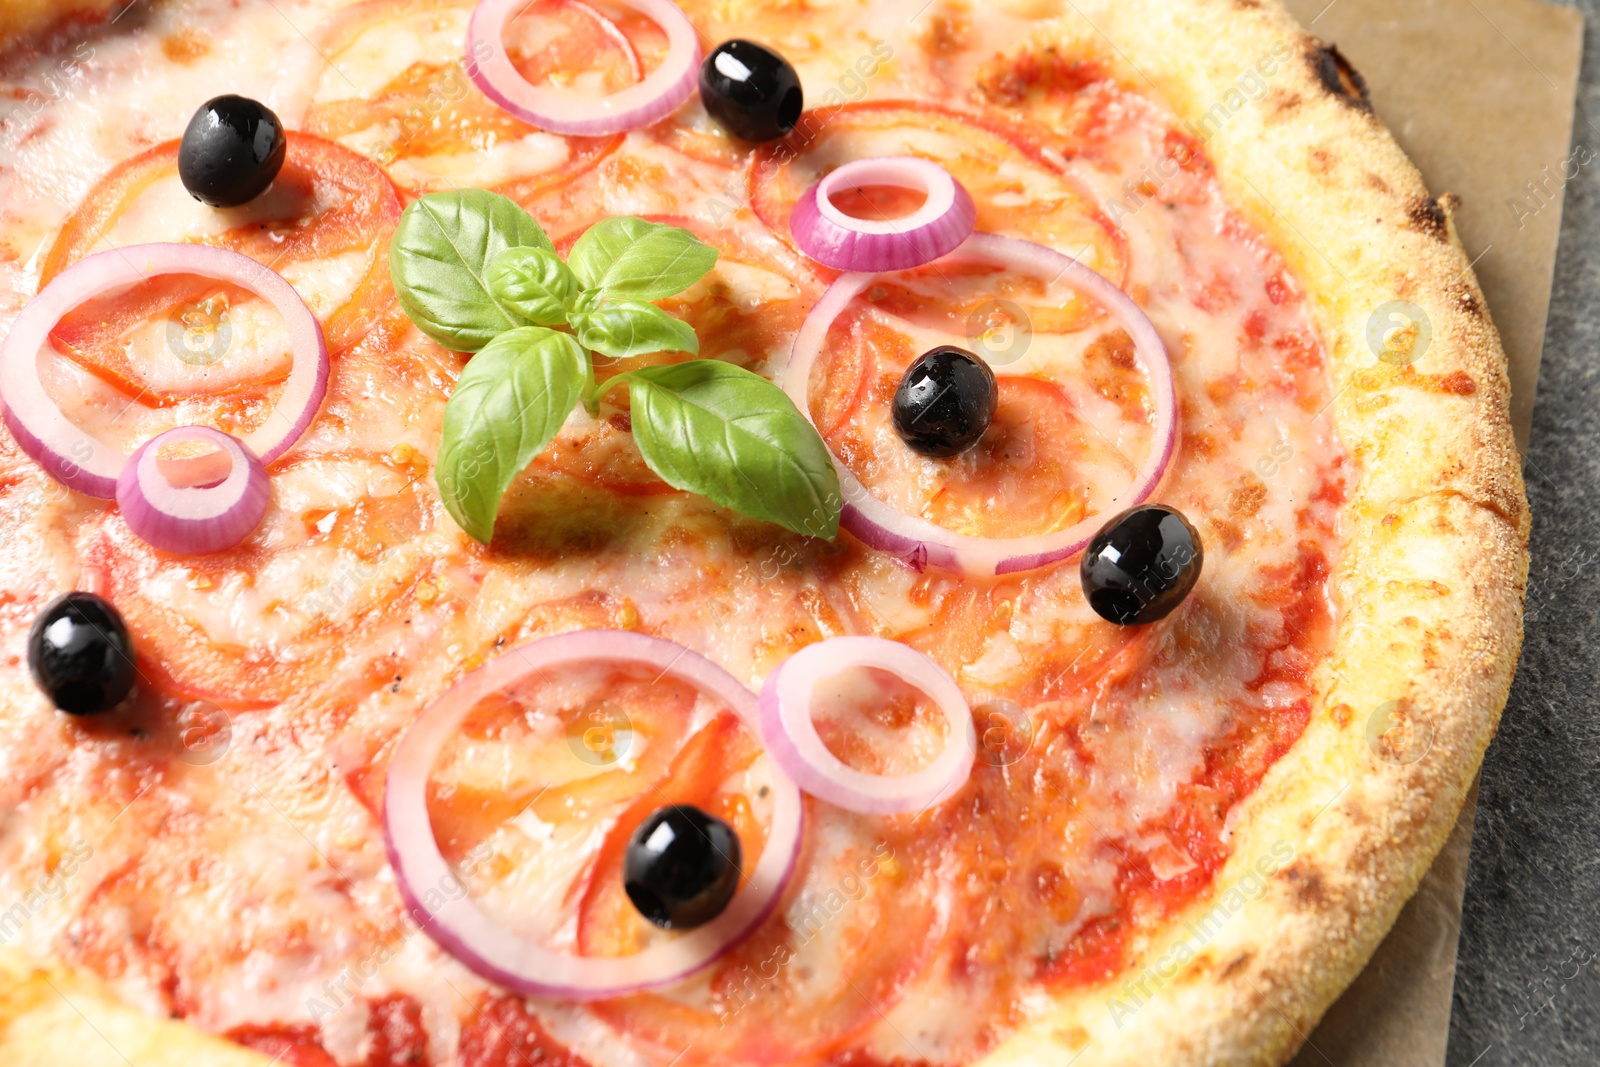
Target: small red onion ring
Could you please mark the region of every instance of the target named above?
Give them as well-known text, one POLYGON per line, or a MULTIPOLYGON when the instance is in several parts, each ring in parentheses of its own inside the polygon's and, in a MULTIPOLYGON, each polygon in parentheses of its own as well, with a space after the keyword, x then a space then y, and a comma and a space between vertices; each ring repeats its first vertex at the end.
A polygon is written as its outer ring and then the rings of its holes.
POLYGON ((770 753, 804 791, 838 807, 864 814, 918 813, 953 796, 969 778, 976 754, 976 733, 969 706, 953 679, 933 660, 901 643, 872 636, 847 636, 818 641, 786 659, 768 677, 759 698, 763 737, 770 753), (949 726, 947 746, 929 766, 906 776, 871 775, 846 765, 823 744, 811 716, 816 684, 849 668, 877 668, 893 674, 931 698, 944 714, 949 726))
POLYGON ((203 555, 238 546, 259 524, 268 506, 270 491, 265 468, 236 437, 208 427, 195 425, 169 429, 146 442, 129 458, 118 480, 116 497, 124 520, 132 532, 158 549, 186 555, 203 555), (161 469, 158 452, 163 445, 183 440, 202 440, 215 444, 230 462, 227 475, 219 481, 190 487, 173 486, 161 469))
POLYGON ((669 0, 616 0, 620 5, 636 10, 658 24, 666 32, 669 50, 659 66, 638 82, 609 96, 593 99, 574 98, 542 89, 527 82, 514 66, 504 46, 504 33, 509 21, 528 6, 528 0, 480 0, 469 19, 466 44, 466 71, 485 96, 515 117, 552 133, 575 136, 599 136, 620 133, 647 126, 671 113, 694 93, 701 56, 698 33, 682 11, 669 0))
POLYGON ((160 275, 193 274, 234 283, 271 303, 285 321, 293 348, 293 364, 276 406, 263 423, 241 442, 249 453, 268 465, 291 447, 310 424, 326 392, 330 361, 320 324, 290 284, 279 273, 240 253, 199 244, 154 243, 127 247, 90 255, 58 275, 23 308, 0 350, 0 391, 4 420, 22 449, 56 480, 88 496, 112 499, 128 458, 117 449, 70 422, 44 390, 38 371, 38 360, 52 330, 66 314, 88 300, 160 275))
MULTIPOLYGON (((1108 502, 1103 512, 1090 516, 1065 531, 1017 538, 986 538, 960 534, 894 508, 871 494, 835 455, 843 500, 840 524, 871 548, 898 556, 920 571, 928 565, 976 576, 992 576, 1035 569, 1069 559, 1083 550, 1108 516, 1146 501, 1159 483, 1175 450, 1177 419, 1175 387, 1165 346, 1146 314, 1113 283, 1076 260, 1048 248, 1020 239, 976 232, 958 252, 1017 264, 1034 273, 1060 279, 1093 298, 1116 318, 1133 339, 1136 355, 1150 380, 1155 410, 1152 451, 1123 494, 1108 502)), ((783 378, 784 389, 808 419, 811 369, 821 353, 831 324, 856 295, 878 278, 874 273, 852 273, 839 277, 814 307, 798 333, 783 378)))
POLYGON ((426 782, 439 753, 477 702, 543 669, 581 662, 638 663, 688 682, 729 706, 753 732, 761 731, 755 695, 714 663, 676 643, 631 632, 595 630, 557 635, 514 649, 464 677, 422 713, 400 741, 388 770, 383 813, 386 846, 402 897, 427 934, 456 959, 481 976, 522 994, 586 1001, 610 998, 670 985, 706 967, 757 928, 773 910, 795 870, 801 842, 803 806, 799 789, 774 765, 772 778, 773 816, 765 846, 748 880, 723 912, 712 922, 628 957, 584 957, 555 952, 495 922, 465 893, 435 892, 432 887, 459 887, 455 874, 441 853, 426 810, 426 782), (425 905, 424 896, 445 897, 436 908, 425 905))
POLYGON ((966 189, 943 166, 918 157, 882 157, 852 161, 835 169, 803 193, 790 215, 790 230, 800 250, 818 262, 837 270, 882 272, 914 268, 953 251, 974 232, 977 208, 966 189), (847 215, 832 203, 831 196, 841 188, 881 185, 920 190, 926 194, 924 205, 907 217, 890 220, 868 220, 847 215))

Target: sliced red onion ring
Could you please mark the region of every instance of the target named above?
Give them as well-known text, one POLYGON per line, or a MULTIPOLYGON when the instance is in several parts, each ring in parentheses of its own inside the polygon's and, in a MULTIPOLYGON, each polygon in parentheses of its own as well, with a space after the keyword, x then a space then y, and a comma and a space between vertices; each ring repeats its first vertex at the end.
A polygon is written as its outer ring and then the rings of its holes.
POLYGON ((292 369, 276 406, 259 427, 242 440, 245 449, 268 465, 296 442, 310 424, 326 392, 330 361, 319 323, 291 285, 278 273, 243 254, 199 244, 151 243, 92 254, 61 273, 25 306, 0 349, 0 398, 5 422, 23 450, 57 480, 86 495, 108 499, 117 495, 117 480, 128 460, 119 450, 70 422, 44 390, 38 371, 38 360, 52 330, 67 313, 88 300, 160 275, 191 274, 232 282, 270 302, 285 320, 293 350, 292 369))
POLYGON ((785 660, 767 679, 759 698, 763 737, 770 753, 804 791, 846 810, 869 814, 920 812, 953 796, 969 778, 976 755, 976 732, 968 704, 953 679, 935 661, 899 642, 871 636, 846 636, 816 642, 785 660), (820 682, 851 668, 875 668, 892 673, 933 700, 949 723, 948 744, 932 764, 914 773, 900 776, 871 775, 846 765, 823 744, 812 718, 813 693, 820 682))
POLYGON ((766 844, 750 877, 720 916, 709 923, 628 957, 585 957, 556 952, 495 922, 459 889, 459 880, 440 852, 426 809, 426 782, 439 753, 479 701, 542 669, 582 662, 638 663, 688 682, 732 708, 752 731, 761 730, 755 695, 719 667, 677 643, 630 632, 582 631, 542 639, 508 652, 463 678, 422 713, 401 739, 388 771, 383 812, 386 847, 403 899, 430 937, 473 972, 522 994, 586 1001, 610 998, 671 985, 709 965, 756 929, 773 910, 794 872, 800 848, 803 811, 800 792, 778 767, 772 768, 773 814, 766 844))
MULTIPOLYGON (((1071 558, 1081 552, 1108 516, 1146 501, 1161 480, 1175 449, 1177 418, 1175 389, 1165 345, 1145 313, 1112 282, 1070 257, 1025 240, 977 232, 963 244, 958 252, 1014 264, 1031 273, 1064 281, 1093 298, 1117 319, 1134 341, 1135 353, 1150 381, 1154 410, 1152 450, 1126 490, 1098 513, 1061 532, 1014 538, 986 538, 960 534, 896 509, 871 494, 835 455, 843 499, 841 525, 871 547, 901 557, 919 571, 928 565, 976 576, 990 576, 1035 569, 1071 558)), ((837 279, 813 309, 797 335, 783 381, 786 392, 808 419, 811 370, 822 351, 831 323, 878 275, 852 272, 837 279)))
POLYGON ((173 428, 144 443, 128 460, 118 480, 116 496, 123 517, 132 532, 156 548, 180 554, 199 555, 226 550, 239 544, 259 525, 268 505, 270 493, 266 470, 237 438, 218 430, 198 425, 173 428), (226 474, 217 480, 219 464, 207 462, 213 457, 172 462, 171 468, 212 469, 198 478, 199 484, 175 487, 169 479, 158 454, 164 445, 193 439, 215 444, 226 463, 226 474))
POLYGON ((935 162, 915 157, 883 157, 853 161, 837 168, 803 193, 790 216, 790 230, 799 248, 814 260, 837 270, 881 272, 914 268, 953 251, 974 232, 977 209, 967 191, 947 170, 935 162), (884 185, 924 191, 926 202, 910 216, 891 220, 872 220, 852 217, 833 205, 831 197, 843 188, 884 185))
POLYGON ((634 9, 658 24, 667 33, 668 51, 661 64, 641 81, 606 97, 586 99, 556 93, 532 85, 516 70, 504 46, 504 34, 508 23, 528 6, 528 0, 481 0, 474 9, 468 24, 466 68, 469 76, 485 95, 515 117, 553 133, 576 136, 598 136, 620 133, 646 126, 671 113, 694 92, 701 53, 697 31, 681 10, 669 0, 616 0, 622 6, 634 9))

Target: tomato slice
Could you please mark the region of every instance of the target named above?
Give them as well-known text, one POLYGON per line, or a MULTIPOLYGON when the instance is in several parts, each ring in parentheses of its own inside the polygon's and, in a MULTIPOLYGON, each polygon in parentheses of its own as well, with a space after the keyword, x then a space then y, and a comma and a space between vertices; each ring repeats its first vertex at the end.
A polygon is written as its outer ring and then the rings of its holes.
MULTIPOLYGON (((538 722, 530 728, 524 704, 518 696, 501 694, 476 708, 439 762, 430 783, 430 816, 442 849, 450 859, 464 855, 498 828, 528 810, 549 825, 583 823, 612 817, 663 776, 684 743, 698 694, 691 685, 673 678, 620 670, 606 675, 603 686, 537 696, 538 722)), ((701 734, 689 740, 691 750, 701 734)))
MULTIPOLYGON (((730 778, 749 768, 762 753, 761 745, 735 715, 724 711, 690 738, 672 760, 667 772, 617 818, 592 865, 580 901, 579 950, 585 956, 636 954, 656 931, 631 904, 623 888, 622 864, 628 842, 635 829, 656 810, 667 805, 690 804, 719 815, 739 809, 739 796, 724 789, 730 778)), ((739 835, 746 871, 753 869, 765 844, 764 830, 750 818, 729 821, 739 835)))
MULTIPOLYGON (((397 994, 368 1002, 369 1048, 362 1067, 398 1067, 427 1062, 427 1035, 422 1023, 420 1005, 412 998, 397 994)), ((338 1062, 323 1047, 320 1027, 308 1024, 248 1024, 229 1031, 226 1036, 233 1041, 291 1067, 337 1067, 338 1062)))
POLYGON ((259 1025, 251 1024, 229 1031, 226 1036, 234 1042, 291 1067, 337 1067, 337 1062, 321 1045, 320 1028, 309 1024, 289 1025, 259 1025))
MULTIPOLYGON (((539 131, 498 107, 471 83, 463 68, 462 42, 473 4, 461 0, 367 0, 334 17, 317 35, 330 62, 315 93, 305 128, 379 159, 401 187, 414 194, 441 188, 508 186, 508 195, 529 194, 528 185, 551 187, 586 171, 622 143, 622 137, 568 138, 539 131)), ((519 72, 534 85, 597 95, 613 93, 639 80, 643 68, 634 42, 617 24, 580 0, 537 0, 513 20, 507 30, 508 53, 519 72)))
MULTIPOLYGON (((474 856, 480 843, 493 845, 473 891, 480 908, 533 935, 562 938, 576 917, 574 951, 585 956, 626 956, 674 935, 657 929, 638 914, 623 889, 622 864, 629 839, 642 821, 665 804, 693 804, 724 818, 740 837, 746 872, 754 869, 767 846, 764 812, 771 801, 760 739, 731 710, 716 711, 690 734, 699 695, 690 687, 626 668, 595 663, 543 674, 479 704, 440 759, 429 788, 429 817, 447 855, 474 856), (581 745, 594 752, 621 748, 626 758, 603 767, 590 764, 581 745)), ((711 1062, 769 1062, 832 1048, 872 1023, 923 966, 942 932, 934 835, 903 820, 867 823, 832 809, 807 815, 814 855, 805 858, 785 916, 774 917, 703 978, 663 995, 637 995, 592 1006, 600 1018, 642 1044, 681 1047, 692 1039, 711 1062), (734 1023, 730 1004, 749 969, 780 952, 805 955, 788 971, 781 992, 743 1004, 734 1023), (890 912, 909 925, 909 931, 888 933, 890 912)))
POLYGON ((485 994, 474 1007, 470 1017, 462 1026, 458 1067, 517 1067, 525 1064, 540 1067, 589 1067, 588 1062, 570 1051, 550 1036, 523 997, 506 995, 490 997, 485 994))
POLYGON ((1092 371, 1065 385, 1033 375, 999 375, 999 402, 991 425, 976 447, 947 461, 913 454, 892 430, 893 395, 907 366, 925 346, 913 342, 915 325, 881 313, 894 304, 887 300, 843 315, 830 333, 827 357, 813 370, 811 413, 829 446, 870 490, 904 510, 952 531, 973 536, 1015 537, 1059 531, 1080 522, 1124 487, 1133 474, 1146 433, 1144 384, 1130 358, 1125 366, 1093 357, 1105 347, 1092 342, 1080 358, 1092 371), (1112 386, 1119 408, 1110 409, 1112 386))
POLYGON ((1070 459, 1103 444, 1091 428, 1074 417, 1066 396, 1055 384, 1035 378, 1005 377, 998 380, 998 404, 992 424, 975 448, 941 467, 941 486, 923 508, 923 515, 944 528, 976 536, 1003 535, 992 519, 997 515, 1005 516, 1004 533, 1015 537, 1063 530, 1083 520, 1090 513, 1089 488, 1077 483, 1070 459))
MULTIPOLYGON (((433 522, 426 484, 384 456, 355 454, 287 457, 274 468, 274 506, 256 539, 236 549, 204 557, 171 557, 133 536, 115 512, 106 512, 90 565, 126 619, 140 652, 141 673, 164 693, 235 709, 267 708, 308 692, 348 666, 342 650, 356 646, 355 636, 391 625, 406 630, 405 619, 416 611, 420 577, 429 563, 403 551, 404 545, 433 522)), ((391 680, 400 665, 378 657, 364 683, 374 690, 391 680)), ((430 579, 426 596, 438 594, 438 584, 430 579)))
MULTIPOLYGON (((867 102, 808 112, 787 139, 759 149, 752 161, 750 199, 755 211, 774 232, 788 238, 790 210, 803 192, 833 169, 846 162, 879 156, 914 155, 932 159, 951 172, 969 191, 978 209, 978 230, 1019 236, 1073 255, 1120 285, 1126 269, 1126 243, 1113 224, 1035 140, 998 119, 983 117, 932 104, 907 105, 888 102, 867 102)), ((1082 323, 1097 316, 1097 308, 1076 297, 1066 305, 1082 323)))
MULTIPOLYGON (((1063 568, 989 586, 965 584, 942 575, 925 575, 916 584, 912 597, 931 605, 923 624, 894 636, 941 663, 961 664, 961 681, 1000 692, 1005 699, 1023 707, 1035 707, 1041 703, 1076 699, 1082 694, 1119 681, 1147 661, 1157 645, 1148 628, 1133 633, 1097 618, 1086 607, 1077 619, 1063 619, 1054 625, 1052 639, 1030 653, 1027 671, 1017 674, 1006 671, 1003 658, 997 668, 1005 680, 990 679, 986 663, 994 654, 997 633, 1001 642, 1014 612, 1027 610, 1028 601, 1036 598, 1055 603, 1081 597, 1076 568, 1063 568)), ((1014 712, 1001 711, 1002 718, 1014 716, 1014 712)), ((1006 743, 1006 738, 993 738, 994 743, 1006 743)), ((982 722, 981 709, 974 712, 982 722)))
MULTIPOLYGON (((907 820, 886 820, 866 834, 845 812, 811 805, 806 817, 809 848, 783 909, 704 974, 667 994, 642 994, 596 1004, 591 1010, 614 1027, 669 1057, 690 1046, 705 1063, 772 1063, 798 1061, 827 1053, 877 1021, 927 963, 944 930, 937 903, 936 848, 907 820)), ((621 862, 629 835, 655 808, 668 803, 690 803, 725 817, 740 835, 747 871, 754 866, 764 842, 747 798, 728 786, 730 774, 750 765, 761 752, 754 739, 729 715, 702 729, 677 756, 666 778, 617 820, 595 862, 580 906, 578 945, 586 956, 635 953, 655 933, 628 901, 622 887, 621 862)))
MULTIPOLYGON (((181 187, 177 172, 178 141, 161 144, 119 165, 95 186, 64 226, 43 262, 42 284, 90 253, 144 239, 153 226, 170 236, 173 227, 169 212, 191 210, 189 240, 235 250, 291 276, 328 271, 335 276, 354 275, 336 306, 318 306, 315 292, 309 298, 322 323, 330 351, 340 354, 361 338, 393 300, 384 248, 402 210, 394 187, 371 161, 320 138, 290 132, 285 163, 271 191, 247 207, 227 213, 198 208, 181 187), (354 270, 344 261, 354 256, 354 270)), ((288 360, 264 374, 252 373, 241 388, 237 378, 220 377, 223 387, 207 386, 205 375, 170 374, 162 357, 152 366, 151 346, 192 364, 206 364, 205 339, 197 358, 186 358, 172 338, 210 337, 209 331, 260 301, 235 287, 195 276, 176 275, 86 303, 65 317, 52 334, 52 340, 69 358, 122 391, 160 405, 174 404, 198 392, 231 393, 252 397, 287 374, 288 360), (131 332, 165 319, 165 337, 152 344, 129 344, 131 332)))

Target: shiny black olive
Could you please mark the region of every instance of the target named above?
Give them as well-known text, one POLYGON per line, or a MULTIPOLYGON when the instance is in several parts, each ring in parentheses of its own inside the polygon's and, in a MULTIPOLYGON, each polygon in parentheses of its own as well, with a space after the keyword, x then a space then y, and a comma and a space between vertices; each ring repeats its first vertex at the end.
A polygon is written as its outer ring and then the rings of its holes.
POLYGON ((635 906, 647 920, 666 929, 689 929, 711 921, 725 909, 738 886, 741 874, 741 846, 738 836, 727 823, 690 805, 675 805, 659 809, 643 821, 631 836, 624 858, 624 888, 635 906))
POLYGON ((1198 533, 1181 513, 1164 505, 1148 504, 1129 509, 1110 520, 1094 537, 1082 556, 1080 567, 1081 585, 1092 608, 1104 619, 1122 625, 1146 624, 1166 617, 1186 598, 1200 577, 1204 550, 1198 533))
POLYGON ((134 648, 125 623, 119 612, 101 597, 87 592, 71 592, 52 601, 34 621, 28 641, 28 663, 34 680, 60 710, 75 715, 91 715, 111 710, 128 695, 135 678, 134 648))
POLYGON ((266 190, 278 174, 286 155, 286 137, 277 115, 258 101, 234 95, 223 95, 208 101, 196 112, 184 132, 179 151, 179 174, 183 184, 194 198, 214 207, 234 207, 246 204, 266 190))
POLYGON ((780 54, 748 40, 732 39, 721 44, 706 57, 700 70, 699 87, 702 101, 708 113, 738 139, 755 142, 770 141, 785 136, 795 127, 803 108, 803 94, 797 71, 780 54))
POLYGON ((965 451, 977 443, 989 426, 996 410, 998 396, 996 379, 989 365, 971 352, 952 346, 940 346, 922 355, 910 365, 895 391, 891 412, 896 432, 914 452, 933 457, 950 457, 965 451))

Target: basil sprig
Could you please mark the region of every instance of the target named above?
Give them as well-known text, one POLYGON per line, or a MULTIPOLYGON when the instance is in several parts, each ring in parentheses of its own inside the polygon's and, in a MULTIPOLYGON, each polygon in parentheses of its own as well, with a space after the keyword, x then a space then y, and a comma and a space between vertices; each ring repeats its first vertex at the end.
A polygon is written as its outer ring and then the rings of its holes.
POLYGON ((447 511, 470 536, 489 542, 502 497, 515 477, 550 443, 580 401, 595 410, 610 388, 627 385, 634 437, 648 466, 669 484, 800 534, 833 538, 837 532, 841 496, 833 461, 816 430, 781 390, 765 378, 718 360, 703 360, 631 371, 594 385, 593 354, 623 359, 660 351, 700 351, 693 328, 651 303, 684 291, 709 272, 718 253, 685 230, 632 217, 608 218, 580 236, 564 263, 538 222, 510 199, 479 189, 423 195, 406 209, 390 247, 391 278, 402 308, 422 332, 454 350, 473 352, 446 407, 435 475, 447 511))

